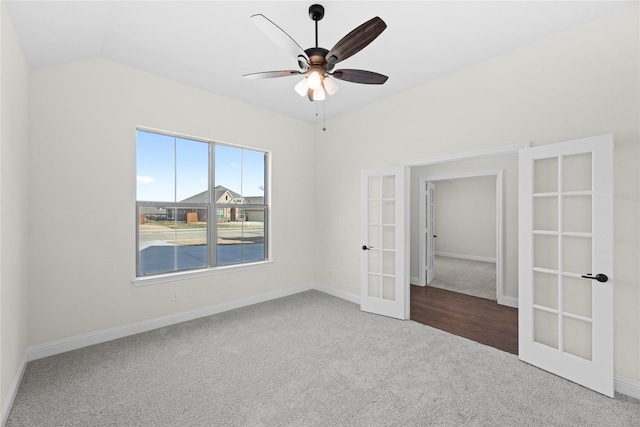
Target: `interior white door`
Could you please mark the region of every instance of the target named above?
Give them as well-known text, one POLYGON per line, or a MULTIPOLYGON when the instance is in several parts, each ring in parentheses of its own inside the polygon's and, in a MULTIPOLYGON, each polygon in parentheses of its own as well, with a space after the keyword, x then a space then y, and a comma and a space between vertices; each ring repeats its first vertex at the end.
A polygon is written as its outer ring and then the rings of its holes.
POLYGON ((408 185, 406 166, 389 168, 363 170, 361 176, 361 237, 362 241, 361 254, 361 310, 400 319, 409 319, 409 271, 408 248, 409 210, 407 205, 408 185))
POLYGON ((520 150, 519 164, 519 358, 524 361, 611 397, 614 393, 613 350, 613 136, 605 135, 520 150))
POLYGON ((423 199, 424 207, 424 230, 422 234, 424 241, 424 251, 422 252, 424 255, 423 264, 424 274, 424 284, 427 285, 432 282, 435 275, 435 204, 435 184, 428 181, 424 183, 424 195, 423 199))

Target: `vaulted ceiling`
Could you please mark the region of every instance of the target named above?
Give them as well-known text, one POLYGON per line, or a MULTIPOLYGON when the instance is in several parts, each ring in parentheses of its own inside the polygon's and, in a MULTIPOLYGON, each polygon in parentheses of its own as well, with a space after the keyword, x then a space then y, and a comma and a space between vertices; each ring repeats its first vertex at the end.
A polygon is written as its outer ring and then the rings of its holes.
POLYGON ((279 26, 305 49, 315 45, 314 23, 308 16, 309 1, 5 1, 30 68, 36 70, 94 57, 100 57, 176 80, 308 122, 320 121, 324 109, 329 118, 393 95, 570 28, 637 3, 637 1, 374 1, 329 1, 320 3, 325 7, 325 16, 319 23, 319 45, 328 49, 354 28, 375 16, 382 17, 388 28, 368 46, 336 67, 370 70, 390 76, 384 85, 361 85, 337 80, 340 90, 322 105, 299 96, 293 89, 300 76, 255 80, 244 79, 243 74, 263 71, 296 69, 296 60, 267 37, 249 18, 252 14, 262 13, 279 26))

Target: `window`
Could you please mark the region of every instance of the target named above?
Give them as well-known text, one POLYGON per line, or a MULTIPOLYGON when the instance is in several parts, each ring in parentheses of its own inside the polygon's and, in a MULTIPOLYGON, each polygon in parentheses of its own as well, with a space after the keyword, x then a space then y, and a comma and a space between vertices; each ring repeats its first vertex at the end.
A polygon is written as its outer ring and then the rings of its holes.
POLYGON ((137 200, 136 205, 137 235, 137 276, 142 276, 267 260, 266 232, 265 227, 268 212, 266 193, 267 153, 249 149, 171 135, 137 130, 137 200))

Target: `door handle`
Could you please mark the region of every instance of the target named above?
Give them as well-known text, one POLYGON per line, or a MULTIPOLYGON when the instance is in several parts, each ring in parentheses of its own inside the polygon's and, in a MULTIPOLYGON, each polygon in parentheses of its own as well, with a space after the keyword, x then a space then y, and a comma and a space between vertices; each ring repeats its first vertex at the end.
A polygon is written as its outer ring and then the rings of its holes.
POLYGON ((586 275, 583 275, 580 277, 585 278, 599 281, 600 282, 607 282, 608 280, 608 276, 604 274, 598 274, 594 276, 593 276, 590 274, 586 275))
POLYGON ((362 250, 369 250, 373 248, 373 247, 365 245, 363 245, 362 248, 362 250))

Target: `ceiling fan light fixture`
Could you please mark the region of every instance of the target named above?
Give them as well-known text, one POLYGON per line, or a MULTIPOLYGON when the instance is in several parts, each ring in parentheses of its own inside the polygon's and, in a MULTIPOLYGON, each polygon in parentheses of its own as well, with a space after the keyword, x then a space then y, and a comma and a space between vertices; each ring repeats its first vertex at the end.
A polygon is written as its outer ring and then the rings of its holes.
POLYGON ((303 96, 307 95, 309 87, 308 86, 307 79, 306 77, 303 79, 298 83, 294 86, 295 91, 301 96, 303 96))
POLYGON ((308 75, 307 82, 309 88, 315 90, 316 90, 322 86, 322 78, 319 72, 314 70, 308 75))
POLYGON ((327 94, 331 96, 335 94, 338 90, 338 86, 332 79, 327 76, 323 79, 323 86, 327 94))
POLYGON ((314 101, 321 101, 325 100, 325 92, 321 85, 317 89, 313 90, 313 94, 312 99, 314 101))

